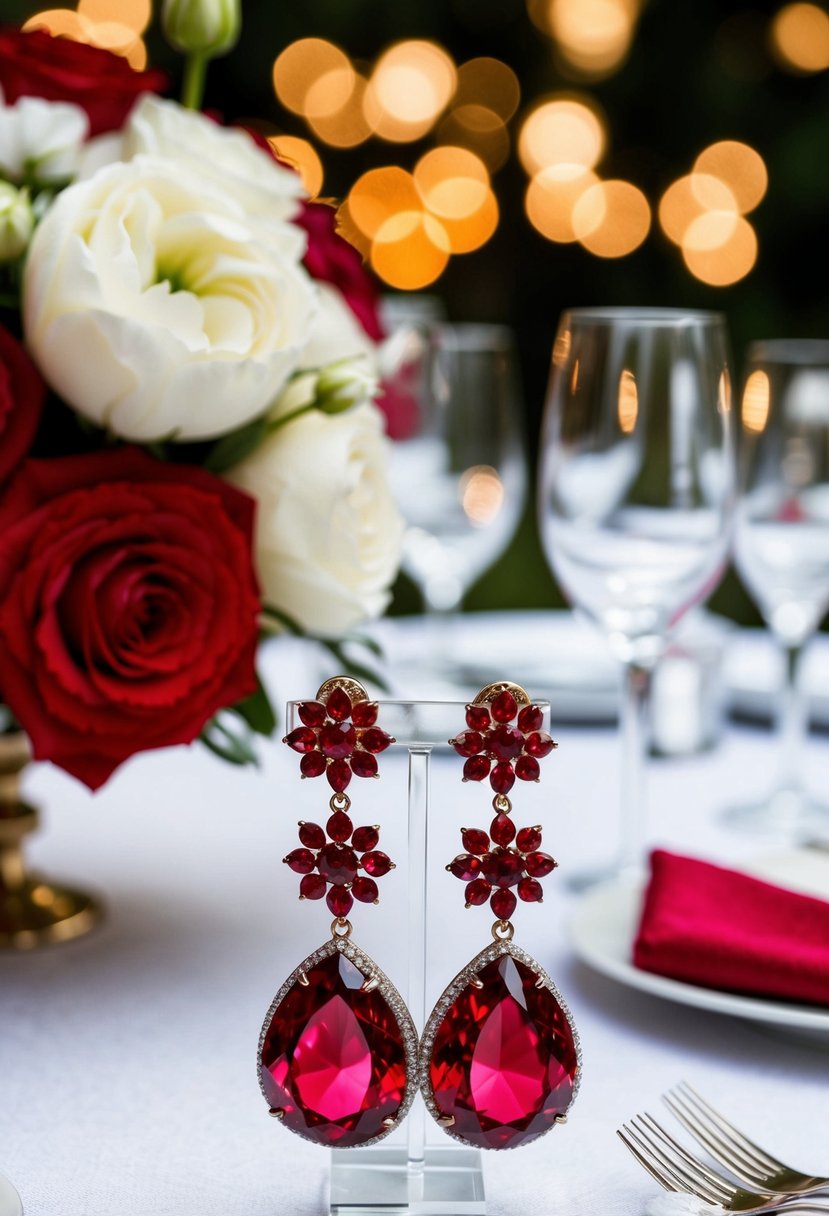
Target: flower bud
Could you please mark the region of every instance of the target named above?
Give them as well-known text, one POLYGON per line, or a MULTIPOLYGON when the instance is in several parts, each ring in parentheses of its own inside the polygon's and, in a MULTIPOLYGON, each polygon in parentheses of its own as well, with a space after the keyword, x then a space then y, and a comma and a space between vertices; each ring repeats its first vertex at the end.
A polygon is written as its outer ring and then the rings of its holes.
POLYGON ((176 49, 187 54, 199 54, 210 58, 226 53, 234 46, 239 36, 241 24, 241 0, 164 0, 161 16, 163 31, 168 42, 176 49))
POLYGON ((320 370, 316 390, 316 404, 319 409, 328 414, 343 413, 359 404, 373 401, 378 389, 378 379, 364 357, 339 359, 320 370))
POLYGON ((34 228, 35 220, 27 189, 20 190, 5 182, 0 182, 0 263, 15 261, 26 251, 34 228))

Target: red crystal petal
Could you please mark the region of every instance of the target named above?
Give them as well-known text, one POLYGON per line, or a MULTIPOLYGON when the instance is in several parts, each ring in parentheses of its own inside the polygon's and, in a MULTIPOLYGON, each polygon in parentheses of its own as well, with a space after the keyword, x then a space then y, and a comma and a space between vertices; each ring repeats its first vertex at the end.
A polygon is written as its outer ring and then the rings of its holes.
POLYGON ((515 910, 517 903, 517 897, 512 891, 504 889, 498 889, 492 895, 490 902, 490 906, 494 915, 503 920, 508 920, 515 910))
POLYGON ((351 888, 351 892, 355 899, 365 903, 374 903, 378 898, 378 888, 377 884, 373 879, 363 876, 359 876, 354 879, 351 888))
POLYGON ((486 744, 487 750, 494 755, 497 760, 502 761, 512 760, 521 755, 525 742, 523 734, 516 728, 505 725, 500 725, 487 733, 486 744))
POLYGON ((261 1056, 261 1077, 267 1101, 272 1108, 284 1111, 282 1122, 288 1128, 322 1145, 351 1148, 385 1133, 384 1120, 396 1117, 404 1100, 406 1085, 406 1059, 402 1033, 390 1006, 378 990, 361 991, 365 977, 340 951, 306 969, 306 984, 296 983, 280 1002, 265 1033, 261 1056))
POLYGON ((370 778, 375 776, 378 771, 378 764, 376 756, 366 751, 356 750, 353 754, 350 761, 352 770, 355 776, 362 778, 370 778))
POLYGON ((356 731, 349 722, 328 724, 319 731, 319 744, 324 755, 333 759, 341 759, 349 756, 354 749, 357 739, 356 731))
POLYGON ((327 715, 339 723, 350 717, 352 713, 352 703, 347 693, 341 688, 334 688, 330 694, 326 703, 327 715))
POLYGON ((486 832, 478 829, 462 829, 462 842, 467 851, 472 854, 481 855, 487 852, 490 846, 489 837, 486 832))
POLYGON ((554 996, 546 987, 536 988, 537 973, 529 966, 505 954, 482 968, 476 975, 481 987, 468 985, 453 1002, 437 1030, 429 1063, 429 1078, 439 1115, 453 1118, 452 1134, 475 1146, 499 1149, 516 1147, 536 1139, 551 1127, 557 1115, 563 1113, 571 1101, 577 1069, 577 1056, 572 1029, 554 996))
POLYGON ((546 732, 538 731, 528 736, 525 741, 525 750, 527 754, 538 758, 542 758, 548 755, 553 749, 555 745, 550 735, 546 732))
POLYGON ((300 824, 298 833, 300 841, 306 848, 316 850, 321 849, 326 842, 326 837, 323 829, 320 825, 313 823, 307 822, 300 824))
POLYGON ((374 725, 377 718, 379 707, 377 702, 364 701, 355 703, 352 708, 351 717, 355 726, 362 728, 370 727, 374 725))
POLYGON ((302 722, 309 727, 319 727, 323 725, 327 716, 325 706, 318 702, 314 701, 302 702, 298 707, 298 714, 302 722))
POLYGON ((518 729, 526 734, 540 730, 543 723, 543 711, 535 704, 524 707, 519 713, 517 721, 518 729))
POLYGON ((350 891, 342 886, 332 886, 328 891, 326 895, 326 902, 329 909, 333 915, 339 918, 345 917, 353 906, 353 897, 350 891))
POLYGON ((499 762, 494 767, 490 775, 490 785, 495 792, 501 794, 507 794, 511 789, 515 781, 515 774, 510 763, 506 762, 499 762))
POLYGON ((516 885, 522 877, 524 870, 524 862, 522 857, 513 851, 503 851, 499 850, 488 854, 483 858, 483 875, 492 886, 507 887, 516 885))
POLYGON ((460 854, 454 858, 448 867, 449 872, 458 878, 466 882, 476 878, 480 875, 482 867, 482 862, 480 858, 469 854, 460 854))
POLYGON ((353 850, 336 843, 326 845, 320 852, 317 859, 317 867, 321 876, 329 882, 339 886, 351 883, 357 874, 358 868, 358 859, 353 850))
POLYGON ((300 770, 303 775, 308 778, 316 777, 322 774, 326 768, 325 758, 320 751, 312 751, 302 756, 300 763, 300 770))
POLYGON ((326 889, 326 884, 324 879, 318 874, 307 874, 301 879, 300 886, 300 896, 305 899, 316 900, 320 899, 325 895, 326 889))
POLYGON ((548 854, 541 852, 533 852, 524 858, 525 869, 528 875, 534 878, 542 878, 548 875, 556 868, 557 864, 553 857, 548 854))
POLYGON ((471 730, 463 732, 451 741, 454 748, 457 753, 462 756, 467 757, 473 756, 483 751, 484 747, 484 737, 480 732, 471 730))
POLYGON ((541 829, 533 827, 527 827, 521 829, 518 833, 516 841, 516 845, 519 851, 524 854, 534 852, 540 847, 542 840, 541 829))
POLYGON ((490 706, 492 719, 499 723, 505 723, 509 722, 516 717, 518 710, 518 706, 515 698, 509 690, 504 690, 494 698, 490 706))
POLYGON ((372 877, 382 877, 393 867, 390 859, 387 854, 381 851, 371 851, 362 855, 361 864, 366 873, 372 877))
POLYGON ((294 850, 284 858, 284 862, 295 872, 301 874, 308 874, 314 869, 316 862, 314 854, 308 848, 302 848, 294 850))
POLYGON ((360 741, 363 747, 367 752, 374 753, 380 753, 387 749, 394 740, 391 736, 384 731, 376 727, 372 727, 362 732, 360 737, 360 741))
POLYGON ((352 774, 351 769, 347 761, 343 759, 338 759, 329 764, 326 771, 326 775, 330 786, 337 792, 341 792, 345 790, 351 781, 352 774))
POLYGON ((335 811, 329 818, 326 825, 326 830, 329 837, 336 842, 343 842, 349 839, 353 830, 353 824, 349 816, 342 811, 335 811))
POLYGON ((463 770, 463 780, 482 781, 487 777, 490 771, 491 763, 488 757, 482 756, 473 756, 466 760, 463 770))
POLYGON ((474 731, 480 731, 488 729, 491 723, 491 716, 489 710, 486 706, 470 704, 466 708, 466 722, 470 729, 474 731))
POLYGON ((520 780, 527 781, 538 781, 540 774, 540 765, 535 757, 528 755, 520 755, 516 761, 515 766, 515 771, 516 775, 520 780))
POLYGON ((534 878, 523 878, 517 887, 517 893, 520 899, 525 902, 541 902, 543 899, 543 890, 540 883, 534 878))
POLYGON ((315 749, 317 744, 317 737, 315 731, 308 727, 297 727, 287 735, 284 741, 290 748, 300 753, 308 753, 315 749))
POLYGON ((510 845, 515 837, 516 833, 516 829, 514 824, 510 817, 504 813, 499 813, 493 820, 490 827, 490 834, 493 842, 497 845, 506 847, 510 845))
POLYGON ((379 831, 376 827, 370 826, 363 826, 355 829, 352 838, 352 846, 359 853, 374 849, 379 841, 379 831))
POLYGON ((465 892, 466 903, 470 905, 477 906, 484 904, 491 893, 491 885, 484 879, 480 878, 476 878, 467 885, 465 892))

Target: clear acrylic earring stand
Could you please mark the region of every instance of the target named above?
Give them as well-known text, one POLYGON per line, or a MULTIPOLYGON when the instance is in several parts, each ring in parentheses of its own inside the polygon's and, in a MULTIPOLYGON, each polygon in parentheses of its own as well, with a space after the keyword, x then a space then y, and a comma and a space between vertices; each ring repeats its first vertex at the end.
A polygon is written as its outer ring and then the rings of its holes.
MULTIPOLYGON (((417 1096, 405 1121, 407 1145, 393 1146, 383 1143, 363 1149, 331 1150, 330 1216, 486 1216, 481 1151, 444 1137, 444 1145, 427 1144, 427 1112, 421 1099, 417 1096)), ((427 900, 427 864, 432 752, 464 729, 465 702, 381 700, 378 724, 395 738, 394 751, 408 751, 408 925, 405 939, 408 944, 408 983, 404 991, 401 972, 395 975, 419 1034, 431 1010, 426 1007, 426 965, 428 949, 427 900)), ((300 725, 297 701, 288 702, 286 719, 288 731, 300 725)), ((549 703, 535 700, 545 715, 543 729, 549 728, 549 703)))

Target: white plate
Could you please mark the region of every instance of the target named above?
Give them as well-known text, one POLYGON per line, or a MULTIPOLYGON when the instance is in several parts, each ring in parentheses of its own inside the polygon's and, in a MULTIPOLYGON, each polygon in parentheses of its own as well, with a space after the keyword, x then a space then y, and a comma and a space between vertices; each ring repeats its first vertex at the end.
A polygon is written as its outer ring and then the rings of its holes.
POLYGON ((0 1216, 23 1216, 23 1207, 18 1193, 11 1183, 4 1175, 0 1174, 0 1216))
MULTIPOLYGON (((570 927, 574 948, 579 958, 598 972, 632 988, 686 1005, 764 1023, 801 1038, 829 1046, 829 1011, 788 1002, 738 995, 705 988, 640 970, 631 963, 632 949, 641 911, 643 887, 629 882, 615 881, 594 889, 583 896, 572 918, 570 927)), ((829 854, 822 856, 804 850, 797 853, 791 851, 750 864, 751 872, 815 894, 826 895, 825 879, 829 866, 829 854)))

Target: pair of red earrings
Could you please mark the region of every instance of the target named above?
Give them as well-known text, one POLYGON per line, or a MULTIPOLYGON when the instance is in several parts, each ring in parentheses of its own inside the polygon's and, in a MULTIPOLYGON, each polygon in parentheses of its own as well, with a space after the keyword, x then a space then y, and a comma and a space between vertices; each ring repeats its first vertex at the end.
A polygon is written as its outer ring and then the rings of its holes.
POLYGON ((445 869, 465 883, 466 907, 488 903, 495 916, 492 943, 465 966, 439 998, 420 1039, 401 995, 375 962, 351 940, 349 913, 356 902, 378 903, 377 881, 395 867, 379 845, 379 827, 353 825, 347 788, 352 777, 377 776, 377 756, 395 741, 377 725, 378 708, 358 682, 339 676, 323 684, 314 701, 299 705, 300 726, 283 740, 302 756, 300 768, 306 778, 325 774, 333 791, 327 825, 299 822, 300 845, 283 860, 300 876, 300 899, 325 900, 334 917, 330 939, 303 961, 279 989, 265 1017, 258 1053, 260 1084, 273 1116, 302 1137, 330 1147, 361 1147, 383 1139, 403 1121, 419 1087, 430 1113, 451 1137, 478 1148, 505 1149, 527 1144, 563 1121, 579 1085, 581 1065, 578 1037, 563 999, 541 965, 514 944, 511 917, 519 902, 541 902, 541 883, 557 864, 541 847, 541 827, 515 828, 509 794, 516 780, 538 781, 541 761, 556 745, 542 727, 543 713, 518 685, 502 682, 487 686, 466 709, 466 729, 449 742, 464 759, 463 780, 490 781, 494 814, 489 830, 462 828, 463 850, 445 869))

